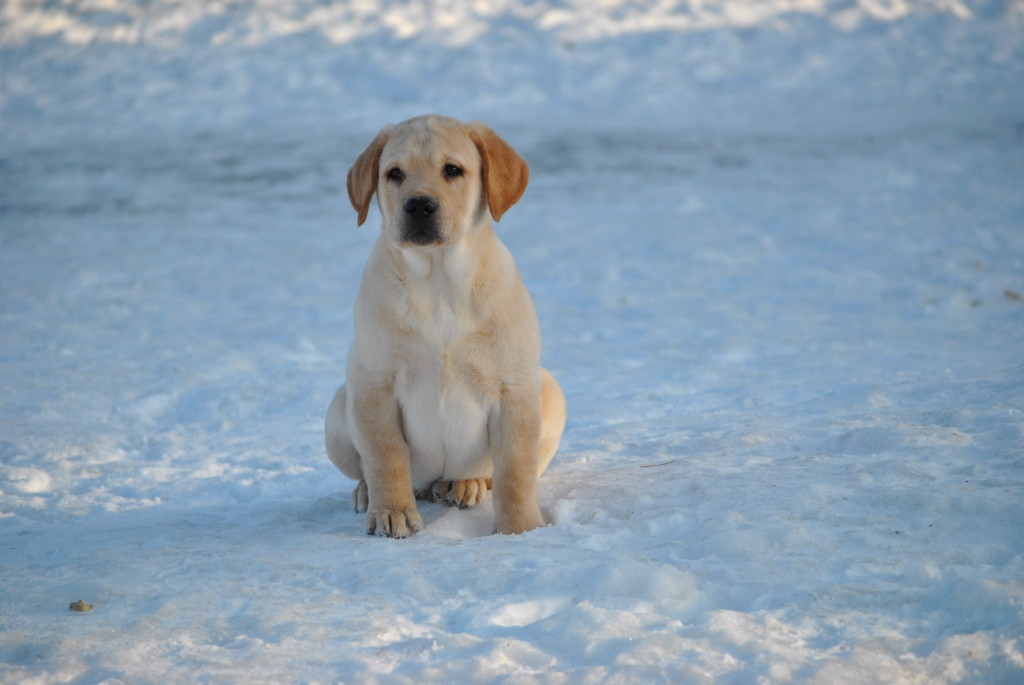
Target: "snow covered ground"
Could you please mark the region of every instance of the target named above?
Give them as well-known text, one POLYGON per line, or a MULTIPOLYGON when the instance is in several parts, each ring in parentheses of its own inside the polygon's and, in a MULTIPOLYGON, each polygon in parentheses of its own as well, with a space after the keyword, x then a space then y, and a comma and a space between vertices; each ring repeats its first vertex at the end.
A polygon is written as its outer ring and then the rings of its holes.
POLYGON ((367 682, 984 683, 1024 683, 1024 2, 953 0, 555 0, 302 2, 129 0, 11 0, 0 7, 0 682, 11 683, 367 682), (490 536, 491 503, 466 512, 421 504, 426 530, 403 542, 368 537, 347 504, 351 484, 328 463, 322 448, 322 412, 343 376, 353 297, 378 219, 358 229, 341 187, 346 168, 380 126, 428 111, 486 120, 531 162, 532 186, 498 226, 535 298, 545 338, 544 361, 567 389, 570 417, 563 444, 539 491, 550 526, 518 537, 490 536), (86 614, 67 609, 78 598, 96 605, 86 614))

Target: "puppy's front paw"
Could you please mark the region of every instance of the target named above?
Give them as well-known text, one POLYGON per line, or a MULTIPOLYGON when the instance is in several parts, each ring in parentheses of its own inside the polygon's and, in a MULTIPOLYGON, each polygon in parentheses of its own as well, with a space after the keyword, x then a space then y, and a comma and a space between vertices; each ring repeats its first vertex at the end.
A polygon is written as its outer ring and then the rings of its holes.
POLYGON ((420 530, 423 525, 422 519, 417 509, 413 507, 402 511, 392 510, 381 510, 369 511, 366 516, 365 523, 368 535, 379 535, 391 538, 405 538, 420 530))
POLYGON ((481 503, 485 498, 488 491, 492 486, 491 478, 475 478, 466 480, 450 481, 439 480, 435 482, 431 489, 434 501, 461 508, 466 508, 481 503))

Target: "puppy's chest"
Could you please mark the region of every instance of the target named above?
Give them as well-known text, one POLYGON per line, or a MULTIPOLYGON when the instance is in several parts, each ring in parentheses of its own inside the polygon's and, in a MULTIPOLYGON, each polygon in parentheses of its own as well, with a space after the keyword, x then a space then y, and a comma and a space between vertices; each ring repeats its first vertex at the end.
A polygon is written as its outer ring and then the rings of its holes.
POLYGON ((484 332, 464 326, 457 317, 446 315, 427 322, 420 322, 420 327, 407 337, 408 343, 395 361, 396 377, 399 394, 427 396, 442 405, 453 401, 461 403, 487 403, 499 390, 497 378, 499 371, 490 336, 484 332))
POLYGON ((440 322, 434 330, 428 328, 409 338, 410 344, 396 364, 395 388, 402 415, 403 431, 410 448, 414 488, 422 488, 439 478, 456 479, 487 476, 488 438, 488 420, 499 403, 500 387, 488 349, 478 333, 452 328, 451 322, 440 322))
POLYGON ((498 359, 487 326, 479 323, 479 317, 469 310, 469 305, 426 299, 420 301, 410 298, 409 307, 403 313, 406 343, 396 362, 398 392, 408 399, 415 395, 432 403, 439 409, 451 404, 488 404, 498 392, 498 359))
POLYGON ((438 356, 457 348, 465 339, 473 334, 472 318, 467 306, 435 301, 430 298, 413 296, 397 314, 408 335, 425 355, 438 356))

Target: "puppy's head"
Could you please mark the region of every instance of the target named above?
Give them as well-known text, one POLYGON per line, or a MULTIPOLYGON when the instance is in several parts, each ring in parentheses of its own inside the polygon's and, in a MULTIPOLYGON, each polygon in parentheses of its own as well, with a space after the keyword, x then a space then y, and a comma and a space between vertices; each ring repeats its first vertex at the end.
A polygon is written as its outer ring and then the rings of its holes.
POLYGON ((468 125, 450 118, 428 114, 382 130, 359 157, 348 172, 347 186, 350 199, 357 212, 359 226, 365 221, 374 193, 383 217, 383 230, 394 243, 402 247, 448 245, 455 243, 474 225, 486 217, 488 210, 496 221, 522 196, 528 181, 528 166, 516 152, 486 126, 477 122, 468 125))

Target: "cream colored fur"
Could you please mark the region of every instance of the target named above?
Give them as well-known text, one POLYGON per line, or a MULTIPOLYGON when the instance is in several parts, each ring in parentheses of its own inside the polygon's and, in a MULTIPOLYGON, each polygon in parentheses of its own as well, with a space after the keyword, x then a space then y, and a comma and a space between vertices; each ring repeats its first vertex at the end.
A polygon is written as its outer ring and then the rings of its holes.
POLYGON ((337 392, 326 413, 325 434, 328 457, 344 474, 360 483, 352 494, 356 511, 366 511, 366 532, 400 539, 423 526, 415 499, 429 497, 461 507, 479 503, 493 486, 497 533, 520 533, 545 524, 535 494, 537 481, 556 451, 565 421, 565 399, 555 379, 539 366, 540 334, 535 311, 512 258, 491 225, 524 194, 528 178, 528 166, 507 143, 485 126, 429 114, 381 130, 348 172, 348 193, 362 225, 375 194, 382 216, 382 231, 369 258, 355 303, 355 334, 348 357, 347 382, 337 392))

